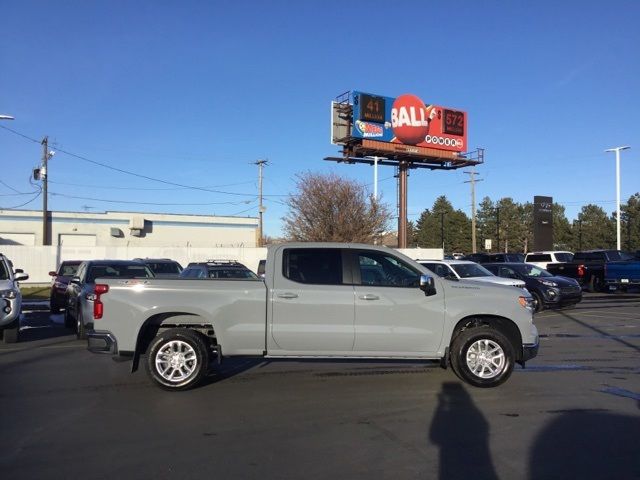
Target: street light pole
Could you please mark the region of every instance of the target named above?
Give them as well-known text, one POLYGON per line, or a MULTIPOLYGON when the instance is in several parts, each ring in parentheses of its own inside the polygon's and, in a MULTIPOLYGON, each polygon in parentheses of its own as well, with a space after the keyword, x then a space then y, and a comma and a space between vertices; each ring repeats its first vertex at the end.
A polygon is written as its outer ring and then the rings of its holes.
POLYGON ((629 146, 622 146, 605 150, 605 152, 615 152, 616 156, 616 224, 617 246, 617 250, 621 250, 621 223, 620 200, 620 151, 629 149, 629 146))

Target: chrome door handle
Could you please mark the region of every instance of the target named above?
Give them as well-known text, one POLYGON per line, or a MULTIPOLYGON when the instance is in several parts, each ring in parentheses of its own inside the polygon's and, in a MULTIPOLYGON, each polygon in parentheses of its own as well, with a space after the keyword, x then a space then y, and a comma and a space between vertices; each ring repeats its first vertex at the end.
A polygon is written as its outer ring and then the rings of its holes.
POLYGON ((365 300, 379 300, 379 298, 377 295, 369 294, 366 294, 359 296, 360 299, 365 300))
POLYGON ((286 292, 284 293, 276 295, 280 298, 286 299, 290 299, 297 298, 298 296, 297 294, 289 292, 286 292))

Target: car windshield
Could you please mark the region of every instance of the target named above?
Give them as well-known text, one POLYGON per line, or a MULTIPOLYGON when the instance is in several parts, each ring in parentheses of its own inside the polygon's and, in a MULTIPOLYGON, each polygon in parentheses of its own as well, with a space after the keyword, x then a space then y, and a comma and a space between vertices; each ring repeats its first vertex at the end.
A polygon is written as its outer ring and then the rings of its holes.
POLYGON ((482 277, 491 276, 495 276, 485 268, 479 265, 475 264, 453 264, 450 265, 461 278, 482 277))
POLYGON ((523 264, 521 265, 511 265, 511 268, 521 274, 527 277, 533 277, 537 278, 542 277, 552 277, 553 275, 547 271, 534 265, 530 264, 523 264))
POLYGON ((9 272, 6 267, 6 265, 4 261, 0 260, 0 280, 5 280, 9 279, 9 272))
POLYGON ((87 282, 89 283, 94 282, 96 278, 108 277, 131 278, 150 278, 154 276, 150 269, 146 265, 132 264, 112 264, 110 265, 96 265, 91 267, 87 276, 87 282))
POLYGON ((178 264, 173 262, 146 262, 146 265, 151 269, 154 274, 169 274, 178 275, 180 272, 180 268, 178 264))

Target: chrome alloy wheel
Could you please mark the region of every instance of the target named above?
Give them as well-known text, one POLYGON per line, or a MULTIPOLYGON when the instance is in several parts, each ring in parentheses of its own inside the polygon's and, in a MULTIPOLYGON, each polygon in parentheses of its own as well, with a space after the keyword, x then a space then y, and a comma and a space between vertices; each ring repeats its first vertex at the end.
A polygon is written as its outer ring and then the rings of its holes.
POLYGON ((156 355, 155 360, 155 365, 157 373, 163 378, 168 381, 177 383, 187 379, 193 374, 198 364, 197 356, 195 351, 192 346, 185 342, 180 340, 174 340, 169 342, 160 349, 156 355))
POLYGON ((500 374, 504 369, 506 365, 506 359, 505 354, 501 346, 497 343, 488 339, 482 339, 473 343, 467 351, 466 358, 466 362, 467 366, 472 373, 479 378, 488 379, 493 378, 500 374))

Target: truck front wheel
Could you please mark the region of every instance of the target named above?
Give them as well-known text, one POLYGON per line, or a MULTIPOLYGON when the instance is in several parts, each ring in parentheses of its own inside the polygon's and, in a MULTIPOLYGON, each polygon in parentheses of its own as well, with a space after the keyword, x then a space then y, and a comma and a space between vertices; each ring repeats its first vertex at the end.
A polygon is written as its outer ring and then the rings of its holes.
POLYGON ((505 382, 510 376, 513 370, 515 357, 513 346, 507 337, 500 332, 487 325, 465 330, 458 335, 452 343, 450 356, 453 369, 458 377, 469 384, 478 387, 495 387, 505 382))
POLYGON ((186 329, 170 329, 158 336, 152 341, 146 361, 147 373, 154 382, 162 388, 173 391, 184 390, 194 387, 203 379, 207 372, 209 361, 209 355, 207 345, 199 333, 186 329))

